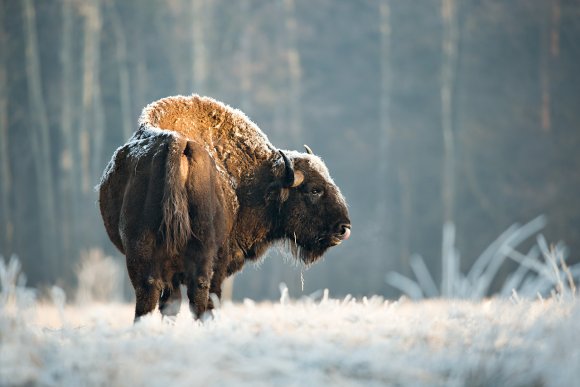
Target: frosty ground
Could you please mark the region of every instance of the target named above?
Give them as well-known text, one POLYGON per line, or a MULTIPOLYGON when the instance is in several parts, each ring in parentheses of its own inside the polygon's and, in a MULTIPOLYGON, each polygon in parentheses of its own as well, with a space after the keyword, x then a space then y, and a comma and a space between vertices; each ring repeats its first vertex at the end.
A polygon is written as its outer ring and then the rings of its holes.
POLYGON ((572 386, 580 379, 580 307, 577 301, 549 300, 493 299, 475 302, 453 300, 389 301, 377 297, 368 299, 334 299, 327 294, 295 301, 284 295, 278 303, 262 303, 246 302, 222 305, 212 320, 201 323, 192 319, 185 304, 175 321, 162 320, 158 312, 132 325, 132 305, 119 303, 93 304, 82 306, 64 305, 54 293, 55 302, 22 301, 6 303, 0 312, 0 385, 87 386, 117 386, 140 385, 156 386, 267 385, 430 385, 527 385, 572 386))

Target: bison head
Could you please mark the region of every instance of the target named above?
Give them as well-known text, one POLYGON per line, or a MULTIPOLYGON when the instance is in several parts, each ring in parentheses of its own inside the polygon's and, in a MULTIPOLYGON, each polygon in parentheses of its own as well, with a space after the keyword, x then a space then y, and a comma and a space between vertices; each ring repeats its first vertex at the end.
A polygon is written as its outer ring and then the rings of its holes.
POLYGON ((291 244, 293 255, 307 264, 312 263, 322 256, 328 248, 339 244, 349 238, 351 225, 346 203, 339 189, 333 181, 323 161, 312 153, 310 148, 306 147, 308 153, 301 153, 294 151, 280 151, 281 159, 280 164, 283 164, 283 171, 279 188, 279 211, 278 218, 281 235, 291 244))

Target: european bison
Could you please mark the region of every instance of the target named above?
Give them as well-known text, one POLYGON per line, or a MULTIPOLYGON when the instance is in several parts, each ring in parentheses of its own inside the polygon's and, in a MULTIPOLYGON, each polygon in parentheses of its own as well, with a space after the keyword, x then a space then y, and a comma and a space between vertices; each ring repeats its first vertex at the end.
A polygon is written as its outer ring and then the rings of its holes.
POLYGON ((330 247, 339 244, 350 236, 350 221, 345 200, 330 176, 325 164, 307 148, 307 153, 277 150, 258 127, 241 112, 210 98, 194 95, 163 98, 147 106, 139 119, 139 128, 125 145, 117 149, 105 170, 99 186, 99 203, 106 230, 112 242, 126 257, 128 271, 136 296, 135 319, 154 310, 157 302, 162 315, 177 315, 181 303, 180 284, 186 285, 191 313, 197 318, 213 307, 209 294, 214 293, 220 298, 223 279, 241 269, 246 261, 255 261, 276 241, 287 241, 294 256, 309 264, 315 262, 330 247))

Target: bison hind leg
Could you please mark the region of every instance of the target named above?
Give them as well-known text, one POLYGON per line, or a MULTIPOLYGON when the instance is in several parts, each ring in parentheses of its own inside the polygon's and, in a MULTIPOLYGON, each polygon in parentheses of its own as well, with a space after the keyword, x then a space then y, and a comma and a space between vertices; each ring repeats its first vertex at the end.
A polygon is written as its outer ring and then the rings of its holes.
POLYGON ((160 297, 159 302, 159 309, 163 316, 176 316, 179 312, 181 305, 181 292, 180 285, 182 281, 182 274, 177 273, 174 274, 170 284, 166 284, 166 285, 160 297))
POLYGON ((189 280, 187 285, 188 291, 189 305, 190 311, 193 315, 195 319, 199 319, 204 317, 203 315, 207 310, 208 303, 209 297, 209 292, 210 282, 208 278, 204 276, 198 276, 197 278, 193 278, 189 280))
POLYGON ((154 310, 158 300, 161 292, 161 288, 158 283, 159 281, 150 277, 145 281, 134 285, 136 297, 136 302, 135 317, 134 322, 137 322, 144 315, 148 314, 154 310))
POLYGON ((127 266, 132 285, 135 291, 136 302, 134 322, 137 322, 142 316, 152 312, 155 308, 159 299, 163 285, 161 280, 154 277, 152 268, 150 264, 144 263, 140 255, 133 255, 129 254, 127 257, 127 266))

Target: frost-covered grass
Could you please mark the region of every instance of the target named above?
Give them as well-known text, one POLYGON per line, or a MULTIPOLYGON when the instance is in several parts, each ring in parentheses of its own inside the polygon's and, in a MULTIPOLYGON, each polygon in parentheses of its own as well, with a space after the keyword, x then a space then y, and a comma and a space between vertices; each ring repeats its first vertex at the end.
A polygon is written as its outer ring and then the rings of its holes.
POLYGON ((13 286, 11 295, 4 291, 0 308, 0 385, 83 386, 191 386, 232 385, 262 386, 371 385, 435 386, 439 385, 526 386, 532 385, 573 386, 580 380, 580 306, 576 300, 520 300, 494 299, 478 301, 429 300, 416 302, 403 299, 395 302, 376 298, 357 300, 350 298, 333 300, 326 292, 321 299, 289 300, 285 291, 280 302, 225 304, 217 311, 215 319, 201 323, 192 320, 185 306, 175 321, 163 321, 157 312, 132 325, 133 305, 119 303, 91 304, 81 306, 65 305, 63 294, 55 287, 52 292, 53 302, 36 302, 27 288, 13 286))
POLYGON ((540 219, 509 230, 485 251, 465 276, 460 272, 453 234, 447 235, 447 279, 438 290, 421 260, 416 259, 413 269, 418 282, 391 275, 395 285, 416 298, 441 294, 450 297, 414 301, 404 298, 394 302, 377 297, 333 299, 326 290, 298 300, 289 299, 287 288, 282 287, 280 302, 268 303, 226 303, 217 310, 213 319, 202 322, 192 320, 186 304, 175 320, 163 320, 157 311, 133 326, 133 305, 119 302, 121 264, 97 251, 87 252, 77 270, 80 285, 76 296, 68 304, 63 290, 55 286, 41 300, 34 289, 27 288, 17 260, 0 261, 0 386, 23 385, 56 386, 317 386, 337 385, 464 386, 575 386, 580 379, 580 303, 574 282, 579 266, 569 268, 565 262, 565 251, 557 245, 551 249, 541 237, 527 255, 514 250, 520 241, 541 227, 544 220, 540 219), (502 291, 494 299, 483 298, 501 263, 509 258, 521 265, 509 278, 502 291))
POLYGON ((580 264, 569 266, 566 261, 569 257, 567 248, 562 242, 549 246, 543 235, 538 233, 546 224, 545 216, 540 216, 523 225, 515 223, 489 245, 475 261, 467 273, 463 274, 460 269, 460 254, 455 244, 455 227, 453 223, 445 224, 443 230, 442 253, 441 261, 442 265, 441 286, 438 288, 422 257, 418 255, 411 257, 410 266, 417 281, 395 272, 389 272, 386 276, 387 283, 414 299, 419 299, 436 297, 480 300, 492 293, 491 285, 507 260, 516 261, 518 268, 508 275, 500 289, 493 292, 496 297, 524 296, 529 298, 550 296, 562 299, 574 298, 576 293, 575 281, 580 280, 580 264), (535 236, 536 244, 525 254, 518 250, 518 245, 535 236))

